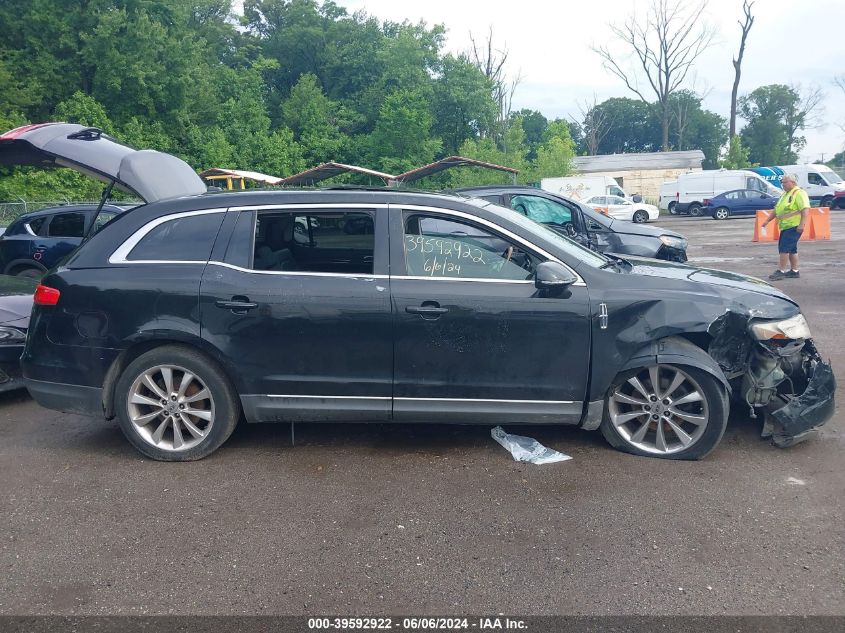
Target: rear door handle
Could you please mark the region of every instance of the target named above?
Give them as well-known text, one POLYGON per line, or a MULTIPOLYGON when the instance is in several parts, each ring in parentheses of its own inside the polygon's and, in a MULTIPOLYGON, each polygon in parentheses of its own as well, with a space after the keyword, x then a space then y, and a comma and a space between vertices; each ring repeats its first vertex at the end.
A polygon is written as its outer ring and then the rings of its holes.
POLYGON ((450 309, 441 307, 439 303, 434 301, 427 301, 418 306, 406 306, 405 311, 412 314, 419 314, 424 319, 431 320, 439 318, 443 314, 447 313, 450 309))
POLYGON ((252 309, 256 308, 259 304, 249 301, 248 297, 236 296, 229 300, 220 300, 215 302, 215 305, 220 308, 228 309, 237 314, 243 314, 252 309))

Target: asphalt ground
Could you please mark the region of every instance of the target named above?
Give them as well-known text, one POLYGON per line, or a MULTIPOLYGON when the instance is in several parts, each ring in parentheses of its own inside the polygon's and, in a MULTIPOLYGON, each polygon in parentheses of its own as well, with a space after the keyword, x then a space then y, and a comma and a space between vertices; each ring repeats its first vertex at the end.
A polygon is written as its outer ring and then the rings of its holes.
MULTIPOLYGON (((737 410, 719 448, 701 462, 675 462, 633 457, 610 449, 598 433, 568 428, 512 427, 572 456, 573 460, 543 467, 517 463, 480 427, 361 425, 297 425, 294 448, 287 425, 241 425, 227 444, 211 457, 196 463, 164 464, 144 459, 129 446, 114 423, 44 410, 22 394, 0 395, 0 614, 683 614, 845 614, 845 472, 843 407, 816 438, 788 450, 778 450, 759 438, 760 422, 737 410)), ((838 376, 845 376, 841 315, 845 302, 845 211, 835 214, 830 242, 801 243, 802 278, 777 283, 801 303, 822 353, 831 358, 838 376)), ((667 218, 658 222, 688 235, 692 259, 707 266, 765 276, 775 268, 776 246, 750 243, 753 221, 667 218)))

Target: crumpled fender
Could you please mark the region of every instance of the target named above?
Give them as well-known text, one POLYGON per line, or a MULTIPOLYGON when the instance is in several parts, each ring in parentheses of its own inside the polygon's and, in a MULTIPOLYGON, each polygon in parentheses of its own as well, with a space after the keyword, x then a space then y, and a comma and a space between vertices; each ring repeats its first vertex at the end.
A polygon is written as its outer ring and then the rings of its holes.
POLYGON ((783 434, 789 436, 797 436, 811 429, 824 425, 833 415, 835 407, 835 395, 836 383, 830 363, 819 362, 816 367, 807 387, 802 394, 790 400, 786 405, 779 409, 771 411, 771 415, 780 427, 779 431, 783 434))
POLYGON ((728 380, 719 364, 706 352, 683 337, 671 336, 654 341, 642 348, 630 357, 626 364, 622 367, 622 371, 643 367, 654 363, 692 366, 710 374, 723 384, 729 394, 732 390, 728 380))

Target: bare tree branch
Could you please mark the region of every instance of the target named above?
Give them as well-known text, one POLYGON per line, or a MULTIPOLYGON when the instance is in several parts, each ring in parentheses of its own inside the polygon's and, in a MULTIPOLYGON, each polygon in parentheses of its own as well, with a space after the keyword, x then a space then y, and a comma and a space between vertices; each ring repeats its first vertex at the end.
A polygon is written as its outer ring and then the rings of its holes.
POLYGON ((738 92, 741 74, 741 66, 744 55, 747 39, 755 18, 752 14, 753 1, 743 0, 743 5, 744 21, 738 21, 741 31, 741 37, 739 51, 737 57, 732 60, 733 66, 735 70, 735 76, 732 89, 729 130, 729 139, 736 135, 737 104, 738 92))
POLYGON ((610 25, 611 32, 627 52, 633 54, 634 68, 626 67, 608 46, 593 46, 592 50, 600 56, 605 69, 623 81, 628 89, 639 97, 643 102, 648 103, 647 90, 640 87, 639 77, 644 77, 656 100, 661 113, 662 131, 662 150, 669 151, 669 97, 682 87, 696 59, 711 45, 715 31, 713 27, 702 20, 707 0, 702 0, 688 11, 684 0, 653 0, 644 21, 638 20, 636 14, 632 14, 621 26, 610 25))
POLYGON ((582 117, 585 140, 589 156, 597 155, 602 141, 608 134, 613 124, 613 120, 605 110, 599 107, 595 92, 592 101, 585 100, 582 104, 577 104, 582 117))
POLYGON ((502 139, 512 108, 513 96, 522 79, 522 74, 519 70, 515 78, 509 79, 505 72, 505 67, 509 54, 506 44, 500 49, 494 47, 493 27, 489 27, 485 44, 479 46, 471 32, 470 35, 471 46, 470 57, 472 63, 491 81, 493 98, 498 107, 498 115, 495 129, 492 133, 502 139))

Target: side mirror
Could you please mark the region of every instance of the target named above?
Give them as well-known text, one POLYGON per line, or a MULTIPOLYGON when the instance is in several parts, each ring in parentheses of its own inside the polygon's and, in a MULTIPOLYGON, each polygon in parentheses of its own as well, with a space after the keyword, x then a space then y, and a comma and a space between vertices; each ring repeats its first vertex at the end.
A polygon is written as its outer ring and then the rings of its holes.
POLYGON ((549 261, 540 263, 537 267, 535 273, 535 288, 548 290, 555 289, 562 289, 573 284, 577 281, 577 277, 568 269, 558 262, 549 261))

